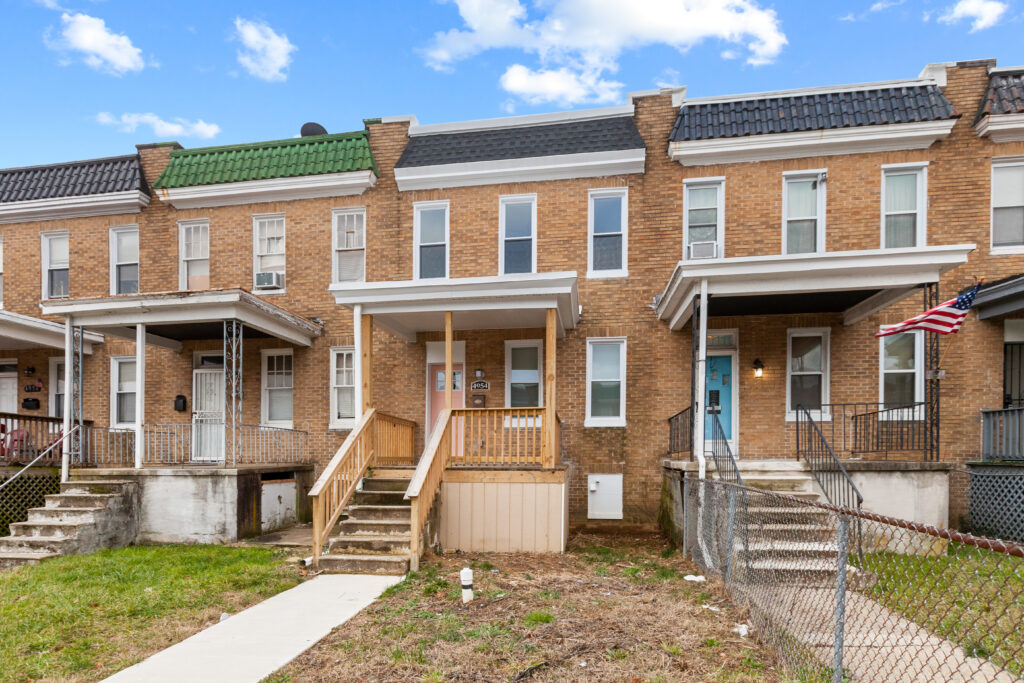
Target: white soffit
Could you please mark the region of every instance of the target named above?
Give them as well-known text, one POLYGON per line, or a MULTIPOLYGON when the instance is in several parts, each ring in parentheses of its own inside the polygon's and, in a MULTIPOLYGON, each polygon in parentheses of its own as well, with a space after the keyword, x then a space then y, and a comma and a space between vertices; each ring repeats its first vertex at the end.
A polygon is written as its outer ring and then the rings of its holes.
MULTIPOLYGON (((65 326, 60 323, 0 310, 0 349, 22 349, 43 347, 63 350, 65 342, 65 326)), ((85 354, 92 354, 92 344, 102 343, 104 339, 102 335, 96 333, 84 332, 82 349, 85 354)))
POLYGON ((979 137, 988 136, 993 143, 1000 143, 1024 141, 1024 114, 1001 114, 997 115, 989 114, 984 117, 974 126, 979 137))
POLYGON ((150 201, 150 196, 136 189, 122 192, 66 197, 60 197, 23 201, 0 203, 0 224, 122 214, 139 213, 150 201))
POLYGON ((200 208, 265 202, 288 201, 315 198, 359 195, 374 186, 377 178, 372 170, 227 183, 156 190, 160 199, 179 209, 200 208))

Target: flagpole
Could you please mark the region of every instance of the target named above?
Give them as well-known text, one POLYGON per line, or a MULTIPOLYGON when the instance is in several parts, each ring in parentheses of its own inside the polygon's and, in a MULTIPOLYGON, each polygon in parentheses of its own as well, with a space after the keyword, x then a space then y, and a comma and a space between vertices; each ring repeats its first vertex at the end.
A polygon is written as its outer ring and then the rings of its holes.
MULTIPOLYGON (((936 369, 941 370, 943 361, 946 355, 951 347, 956 336, 959 332, 953 332, 948 342, 946 347, 940 356, 940 358, 936 369)), ((984 282, 985 278, 984 276, 977 279, 975 287, 979 287, 984 282)))

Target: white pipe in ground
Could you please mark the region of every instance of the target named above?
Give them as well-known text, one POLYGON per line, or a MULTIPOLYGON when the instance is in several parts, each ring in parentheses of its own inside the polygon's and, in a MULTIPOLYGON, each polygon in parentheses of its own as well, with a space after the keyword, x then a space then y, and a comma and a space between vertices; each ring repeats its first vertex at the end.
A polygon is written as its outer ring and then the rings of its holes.
POLYGON ((473 590, 473 572, 469 567, 461 569, 460 576, 462 588, 462 602, 465 604, 473 600, 474 595, 473 590))

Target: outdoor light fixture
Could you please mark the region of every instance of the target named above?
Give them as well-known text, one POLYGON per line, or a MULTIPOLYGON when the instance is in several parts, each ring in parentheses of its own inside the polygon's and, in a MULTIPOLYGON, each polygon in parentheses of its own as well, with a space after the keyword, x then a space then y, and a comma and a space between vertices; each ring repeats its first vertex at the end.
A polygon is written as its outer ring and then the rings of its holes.
POLYGON ((753 365, 755 378, 761 378, 763 374, 764 364, 760 359, 755 359, 753 365))
POLYGON ((476 369, 474 374, 477 379, 481 379, 484 378, 485 374, 483 369, 476 369))

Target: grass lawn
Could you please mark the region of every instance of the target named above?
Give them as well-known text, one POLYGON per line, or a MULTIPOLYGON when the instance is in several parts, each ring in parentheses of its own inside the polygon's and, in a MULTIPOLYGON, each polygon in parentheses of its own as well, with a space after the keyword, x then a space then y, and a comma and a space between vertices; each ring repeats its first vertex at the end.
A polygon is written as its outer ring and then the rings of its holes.
POLYGON ((971 656, 986 658, 1020 676, 1024 670, 1024 559, 979 549, 964 544, 950 543, 945 554, 935 556, 889 553, 872 553, 864 555, 863 566, 878 580, 865 594, 935 634, 958 644, 971 656))
POLYGON ((222 612, 234 613, 300 582, 299 572, 285 564, 285 555, 269 549, 215 546, 142 546, 52 559, 35 566, 0 572, 0 681, 54 680, 69 681, 97 681, 185 638, 218 620, 222 612))
POLYGON ((454 554, 428 558, 422 570, 386 592, 382 598, 266 681, 278 683, 316 681, 674 681, 779 681, 769 651, 751 638, 743 638, 732 631, 743 619, 709 584, 684 581, 684 574, 699 573, 658 535, 621 537, 576 535, 566 555, 484 554, 454 554), (476 599, 464 607, 460 598, 459 569, 465 565, 474 567, 476 599))

